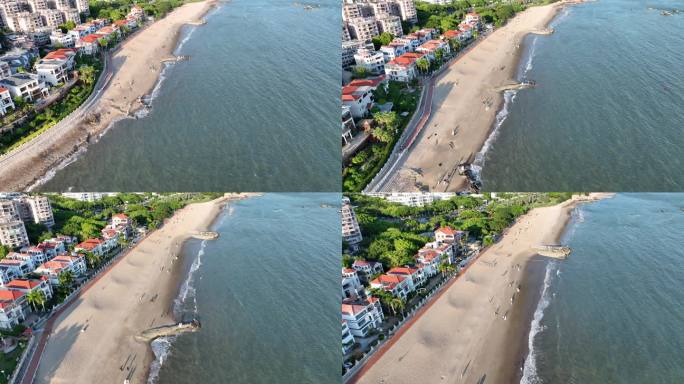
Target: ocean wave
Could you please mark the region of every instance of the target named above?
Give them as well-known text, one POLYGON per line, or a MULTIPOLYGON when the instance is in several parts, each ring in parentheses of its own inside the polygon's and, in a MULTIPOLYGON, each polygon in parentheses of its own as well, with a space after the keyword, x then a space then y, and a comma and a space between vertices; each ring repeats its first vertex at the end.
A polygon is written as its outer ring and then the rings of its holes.
POLYGON ((541 381, 537 374, 536 359, 536 355, 534 347, 534 340, 537 335, 545 329, 541 322, 544 316, 544 312, 551 302, 552 296, 549 290, 553 273, 557 267, 557 262, 550 262, 547 266, 543 285, 540 300, 534 313, 528 338, 528 347, 529 351, 524 363, 523 374, 520 384, 541 384, 541 381))
POLYGON ((193 314, 197 314, 198 312, 195 287, 193 285, 195 275, 202 263, 202 257, 204 253, 206 245, 206 240, 203 240, 196 257, 191 266, 186 279, 182 285, 178 296, 174 301, 174 308, 173 306, 174 315, 178 318, 182 317, 182 314, 188 310, 188 302, 189 298, 192 299, 192 310, 193 314))
POLYGON ((472 165, 472 169, 475 175, 476 180, 481 181, 481 171, 484 166, 487 152, 489 151, 497 137, 501 126, 506 119, 509 113, 509 106, 515 99, 517 92, 513 90, 503 92, 504 102, 502 107, 497 114, 493 130, 488 137, 479 152, 476 154, 475 159, 472 165))
POLYGON ((150 368, 147 384, 154 384, 157 379, 162 366, 164 362, 170 354, 170 349, 175 337, 159 337, 151 342, 151 348, 155 356, 155 360, 151 363, 150 368))

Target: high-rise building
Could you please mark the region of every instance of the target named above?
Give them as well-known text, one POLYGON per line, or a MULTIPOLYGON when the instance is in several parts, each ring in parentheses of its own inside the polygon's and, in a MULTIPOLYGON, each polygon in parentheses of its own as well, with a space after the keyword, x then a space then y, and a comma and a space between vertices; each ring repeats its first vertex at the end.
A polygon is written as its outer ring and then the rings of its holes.
POLYGON ((352 206, 349 199, 345 197, 343 197, 341 213, 342 225, 342 234, 343 238, 346 242, 352 246, 355 246, 362 241, 362 235, 352 206))
POLYGON ((49 200, 46 196, 33 196, 28 198, 24 201, 29 205, 31 213, 32 218, 34 223, 43 224, 49 228, 54 225, 54 218, 51 206, 49 200))
POLYGON ((0 244, 12 248, 16 248, 30 245, 29 244, 29 239, 23 222, 19 220, 0 218, 0 244))
POLYGON ((363 41, 372 40, 372 38, 379 35, 377 24, 375 19, 371 17, 365 18, 358 18, 352 19, 348 21, 348 28, 352 39, 360 40, 363 41))

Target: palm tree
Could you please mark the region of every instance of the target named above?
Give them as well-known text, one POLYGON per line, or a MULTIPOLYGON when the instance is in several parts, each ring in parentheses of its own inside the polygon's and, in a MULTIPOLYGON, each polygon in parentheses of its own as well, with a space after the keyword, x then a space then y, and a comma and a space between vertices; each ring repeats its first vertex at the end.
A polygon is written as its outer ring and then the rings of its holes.
POLYGON ((396 317, 396 311, 400 311, 403 317, 403 311, 405 307, 405 301, 399 298, 393 297, 390 301, 389 303, 396 317))
POLYGON ((82 65, 79 69, 80 78, 83 83, 87 85, 91 85, 94 82, 95 78, 95 68, 91 66, 87 65, 82 65))
POLYGON ((89 251, 84 251, 86 252, 83 252, 87 262, 90 268, 92 269, 97 265, 99 264, 101 260, 100 256, 94 253, 89 251))
POLYGON ((428 60, 424 58, 419 58, 421 59, 416 60, 416 66, 421 72, 426 73, 428 70, 430 66, 430 64, 428 60))
POLYGON ((37 289, 31 291, 27 294, 26 298, 28 302, 32 307, 35 311, 37 311, 37 307, 38 305, 42 306, 44 312, 45 308, 45 305, 44 307, 46 301, 45 297, 42 291, 37 289))
POLYGON ((59 285, 64 288, 70 288, 73 283, 74 279, 74 275, 72 271, 68 270, 61 272, 58 276, 59 285))
POLYGON ((444 49, 440 48, 435 51, 435 57, 438 63, 439 61, 440 65, 444 56, 444 49))

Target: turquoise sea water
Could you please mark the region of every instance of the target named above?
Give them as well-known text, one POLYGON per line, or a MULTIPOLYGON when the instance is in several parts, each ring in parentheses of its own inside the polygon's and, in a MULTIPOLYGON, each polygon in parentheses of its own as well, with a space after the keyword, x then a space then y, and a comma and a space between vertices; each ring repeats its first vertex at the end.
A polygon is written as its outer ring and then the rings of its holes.
POLYGON ((538 87, 517 93, 508 104, 506 118, 498 130, 492 146, 486 153, 482 174, 484 189, 494 191, 600 190, 605 191, 684 191, 684 134, 684 13, 663 17, 658 10, 649 8, 684 9, 684 2, 680 0, 601 0, 565 8, 552 24, 556 32, 549 36, 527 36, 527 54, 521 62, 521 78, 536 81, 538 87))
POLYGON ((533 349, 527 360, 522 383, 684 383, 684 366, 681 359, 684 346, 684 207, 684 194, 619 194, 615 198, 579 207, 563 240, 573 248, 572 254, 567 260, 549 263, 542 296, 532 328, 533 349))
POLYGON ((341 159, 339 143, 340 11, 338 0, 317 1, 322 7, 308 11, 288 0, 233 0, 221 3, 207 18, 208 23, 200 27, 185 27, 182 45, 176 54, 190 55, 190 60, 169 66, 148 115, 138 120, 125 120, 115 124, 112 129, 75 162, 59 172, 40 189, 51 191, 68 189, 94 191, 194 191, 203 190, 278 191, 339 191, 341 159))
POLYGON ((339 271, 341 246, 339 210, 340 194, 268 194, 229 205, 213 227, 221 236, 215 241, 190 243, 185 250, 187 262, 191 271, 181 290, 176 308, 177 317, 199 318, 203 326, 199 332, 183 335, 170 342, 156 343, 157 352, 165 355, 158 378, 151 381, 166 384, 204 383, 208 384, 241 383, 339 383, 339 368, 342 357, 339 341, 339 271))

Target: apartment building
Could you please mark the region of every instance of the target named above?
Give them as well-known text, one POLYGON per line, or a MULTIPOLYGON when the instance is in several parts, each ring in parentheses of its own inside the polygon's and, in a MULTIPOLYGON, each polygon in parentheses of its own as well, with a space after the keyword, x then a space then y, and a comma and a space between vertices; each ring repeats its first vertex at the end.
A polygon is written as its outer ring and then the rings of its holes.
POLYGON ((64 23, 64 19, 63 14, 60 10, 52 9, 48 9, 40 11, 40 15, 42 19, 43 25, 52 28, 56 28, 60 25, 64 23))
POLYGON ((362 235, 352 206, 349 199, 343 196, 341 213, 342 223, 342 235, 344 240, 351 246, 355 246, 362 241, 362 235))
POLYGON ((402 23, 400 18, 396 16, 388 16, 386 17, 377 19, 378 29, 380 33, 391 33, 394 37, 398 37, 403 35, 402 23))
POLYGON ((0 244, 12 248, 27 246, 29 245, 29 240, 24 224, 21 220, 0 218, 0 244))
POLYGON ((378 26, 374 17, 359 18, 349 20, 347 24, 351 38, 354 39, 364 41, 372 40, 372 38, 379 35, 378 26))
POLYGON ((45 225, 46 227, 51 228, 54 224, 54 218, 51 206, 49 200, 46 196, 32 196, 25 199, 25 203, 29 205, 31 213, 34 223, 45 225))
POLYGON ((17 205, 16 205, 15 201, 8 199, 2 199, 0 202, 0 219, 13 220, 21 220, 21 217, 17 209, 17 205))

